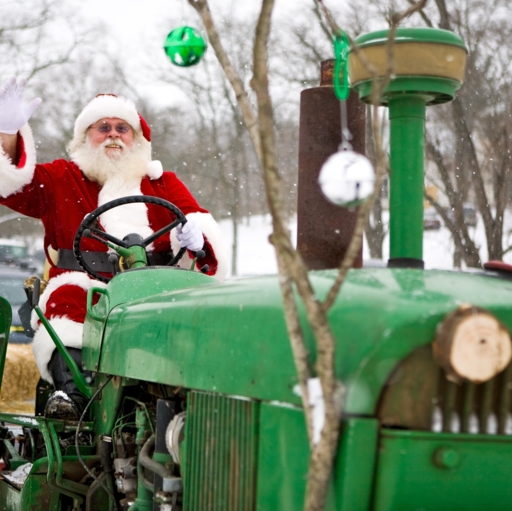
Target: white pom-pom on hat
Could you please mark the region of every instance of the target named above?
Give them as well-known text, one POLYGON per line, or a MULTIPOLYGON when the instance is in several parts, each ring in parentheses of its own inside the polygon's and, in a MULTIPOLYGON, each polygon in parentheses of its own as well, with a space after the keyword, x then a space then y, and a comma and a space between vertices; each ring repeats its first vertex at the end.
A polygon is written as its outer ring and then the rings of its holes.
POLYGON ((163 167, 160 161, 156 160, 153 160, 148 163, 148 167, 147 176, 152 180, 158 179, 162 176, 163 172, 163 167))

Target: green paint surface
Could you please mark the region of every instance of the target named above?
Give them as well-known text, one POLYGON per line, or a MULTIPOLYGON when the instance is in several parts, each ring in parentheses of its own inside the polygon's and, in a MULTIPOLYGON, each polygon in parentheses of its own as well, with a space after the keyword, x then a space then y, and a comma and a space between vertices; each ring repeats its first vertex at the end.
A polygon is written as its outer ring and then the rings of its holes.
POLYGON ((263 403, 260 409, 260 434, 258 460, 257 511, 264 511, 277 508, 281 511, 292 511, 303 508, 303 504, 309 457, 308 442, 303 411, 295 408, 287 408, 279 404, 263 403))
POLYGON ((332 511, 365 511, 370 509, 373 486, 375 464, 377 457, 377 453, 379 426, 378 420, 367 418, 347 418, 342 424, 338 452, 334 465, 333 476, 334 483, 335 505, 332 511))
POLYGON ((423 223, 423 207, 424 171, 423 167, 424 151, 424 126, 426 106, 423 96, 396 96, 389 100, 390 138, 390 167, 391 171, 390 190, 390 258, 409 258, 422 259, 423 223))
MULTIPOLYGON (((402 43, 413 42, 435 43, 456 46, 466 49, 464 42, 461 37, 451 31, 427 27, 416 27, 412 28, 404 27, 399 27, 396 31, 394 42, 398 44, 402 43)), ((390 30, 385 29, 360 35, 353 42, 361 48, 374 45, 386 44, 390 30)))
MULTIPOLYGON (((200 416, 190 419, 186 450, 187 487, 201 494, 205 464, 197 461, 202 455, 209 463, 222 458, 208 455, 212 445, 226 458, 237 460, 239 452, 254 453, 251 463, 234 464, 223 479, 243 482, 244 491, 254 484, 254 494, 248 492, 244 509, 301 510, 306 486, 309 451, 300 398, 293 392, 297 379, 283 317, 282 300, 276 275, 217 283, 211 279, 188 280, 187 272, 160 269, 131 271, 113 279, 94 311, 103 321, 87 318, 98 339, 87 338, 87 350, 97 358, 100 372, 94 385, 99 385, 108 373, 125 377, 111 381, 93 407, 94 429, 97 434, 109 434, 122 398, 123 386, 139 380, 186 387, 207 397, 200 416), (236 421, 242 425, 233 434, 236 421), (247 475, 240 469, 251 467, 247 475)), ((379 430, 378 419, 372 418, 383 386, 398 363, 421 346, 428 346, 434 338, 436 327, 446 314, 465 301, 490 310, 512 331, 512 281, 496 278, 494 274, 370 268, 350 271, 341 292, 328 316, 337 342, 336 375, 347 387, 345 411, 348 416, 344 419, 326 511, 356 511, 394 509, 479 509, 493 488, 508 498, 505 474, 510 474, 511 437, 434 434, 379 430), (434 489, 439 486, 454 494, 444 501, 434 489), (471 502, 464 492, 468 482, 474 487, 471 502), (458 502, 472 505, 476 506, 457 508, 458 502)), ((26 497, 0 483, 0 502, 7 501, 13 510, 36 509, 41 495, 48 495, 42 466, 26 480, 26 497)), ((311 279, 317 296, 323 300, 335 278, 335 271, 311 272, 311 279)), ((5 421, 40 428, 45 419, 2 415, 5 421)), ((299 306, 306 340, 314 363, 316 355, 312 333, 299 306)), ((58 500, 47 509, 57 509, 58 500)))
MULTIPOLYGON (((261 407, 261 415, 258 466, 258 478, 257 511, 265 511, 275 509, 281 511, 293 511, 302 509, 307 480, 309 455, 308 443, 303 412, 299 409, 286 407, 278 403, 263 403, 261 407)), ((325 511, 365 511, 370 508, 378 437, 378 421, 373 419, 350 418, 342 422, 339 449, 334 463, 333 478, 330 485, 325 511)))
POLYGON ((5 363, 5 359, 7 351, 8 340, 9 336, 12 318, 12 310, 10 305, 8 301, 0 296, 0 389, 1 387, 5 363))
MULTIPOLYGON (((108 286, 112 308, 105 323, 103 340, 87 340, 84 351, 93 350, 99 358, 99 370, 104 373, 195 389, 249 397, 269 401, 275 400, 301 405, 300 399, 293 391, 297 378, 283 316, 282 302, 277 276, 236 280, 195 287, 175 289, 175 271, 163 269, 147 273, 142 270, 123 274, 123 287, 115 286, 116 276, 108 286), (161 288, 169 291, 154 290, 156 274, 161 288)), ((512 312, 509 307, 512 282, 487 276, 459 272, 386 269, 351 270, 328 317, 337 341, 336 374, 348 387, 346 413, 372 414, 384 383, 397 363, 417 347, 433 342, 437 324, 461 303, 468 302, 490 310, 512 330, 512 312)), ((334 281, 335 271, 311 272, 311 279, 318 297, 322 299, 334 281)), ((313 336, 300 308, 305 336, 313 362, 316 356, 313 336)))
POLYGON ((487 436, 461 434, 421 433, 389 430, 383 432, 380 443, 373 510, 378 511, 408 511, 413 510, 436 511, 440 510, 461 511, 479 511, 484 510, 503 511, 511 509, 512 495, 512 486, 509 481, 512 471, 512 443, 510 437, 487 436))

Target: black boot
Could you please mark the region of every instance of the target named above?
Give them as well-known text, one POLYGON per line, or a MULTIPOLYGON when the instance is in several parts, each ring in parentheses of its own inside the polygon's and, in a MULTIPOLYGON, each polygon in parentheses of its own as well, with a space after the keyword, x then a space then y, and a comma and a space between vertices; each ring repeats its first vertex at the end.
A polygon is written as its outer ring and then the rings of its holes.
MULTIPOLYGON (((73 380, 72 374, 60 353, 55 349, 48 365, 48 369, 53 379, 55 390, 50 397, 45 408, 45 417, 66 420, 71 420, 78 421, 89 400, 78 389, 73 380)), ((82 365, 82 353, 80 349, 74 348, 66 348, 80 369, 82 365)), ((90 376, 90 371, 83 371, 84 375, 90 376)))

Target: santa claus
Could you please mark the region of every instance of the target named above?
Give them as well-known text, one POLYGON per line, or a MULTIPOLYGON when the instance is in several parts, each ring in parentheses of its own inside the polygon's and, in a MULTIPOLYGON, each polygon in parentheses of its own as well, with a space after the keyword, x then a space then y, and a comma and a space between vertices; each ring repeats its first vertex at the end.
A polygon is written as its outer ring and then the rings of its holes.
MULTIPOLYGON (((58 160, 44 164, 36 164, 35 146, 28 120, 42 101, 38 98, 25 105, 23 98, 26 81, 12 78, 0 88, 0 203, 27 216, 41 219, 45 229, 45 249, 50 266, 48 284, 40 299, 40 307, 80 367, 83 327, 88 288, 102 284, 79 269, 72 255, 73 242, 77 229, 85 215, 113 199, 134 195, 154 196, 174 203, 186 215, 187 223, 172 230, 170 234, 153 241, 149 257, 157 264, 166 264, 182 246, 188 250, 179 265, 190 268, 195 252, 201 249, 207 254, 200 264, 209 266, 208 274, 223 280, 227 271, 227 264, 218 227, 212 216, 200 206, 182 182, 171 172, 163 172, 160 162, 151 160, 150 129, 131 101, 111 94, 99 95, 87 104, 76 120, 73 138, 68 147, 70 161, 58 160)), ((46 330, 34 321, 36 331, 32 348, 42 377, 55 385, 56 390, 46 406, 46 416, 76 419, 85 406, 86 398, 76 388, 68 368, 46 330)), ((107 211, 99 217, 104 231, 120 239, 130 233, 138 233, 144 238, 175 220, 172 212, 152 204, 132 203, 107 211)), ((105 274, 111 270, 106 246, 92 239, 86 239, 82 247, 95 261, 95 267, 105 274)))

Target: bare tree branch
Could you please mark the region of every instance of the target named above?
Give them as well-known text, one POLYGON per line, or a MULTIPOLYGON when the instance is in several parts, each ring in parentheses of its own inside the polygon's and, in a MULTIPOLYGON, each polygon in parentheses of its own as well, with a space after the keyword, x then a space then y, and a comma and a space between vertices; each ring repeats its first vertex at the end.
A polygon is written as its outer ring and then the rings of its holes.
POLYGON ((315 368, 319 377, 324 399, 325 411, 325 421, 318 444, 313 443, 307 483, 305 509, 311 511, 323 509, 327 488, 339 435, 339 422, 341 415, 341 402, 339 398, 340 386, 336 379, 334 368, 335 340, 326 316, 316 298, 307 274, 307 270, 302 260, 291 244, 290 235, 286 227, 282 213, 282 202, 279 184, 279 176, 275 162, 275 151, 274 128, 272 104, 268 88, 267 45, 270 27, 270 17, 273 6, 273 0, 263 0, 262 7, 256 30, 254 45, 254 76, 251 84, 256 93, 258 104, 258 117, 260 124, 260 137, 262 148, 264 176, 273 222, 274 230, 272 241, 275 247, 280 268, 290 272, 293 277, 307 314, 308 320, 313 330, 317 345, 317 360, 315 368))
MULTIPOLYGON (((432 27, 433 27, 433 23, 425 12, 424 9, 425 6, 421 7, 423 8, 418 9, 418 12, 419 14, 422 18, 427 26, 432 27)), ((414 0, 407 0, 410 5, 414 5, 415 4, 414 0)))
POLYGON ((446 30, 452 30, 451 27, 450 20, 448 12, 446 5, 445 0, 435 0, 435 2, 438 8, 440 16, 439 27, 446 30))
MULTIPOLYGON (((320 10, 319 3, 315 2, 313 6, 313 12, 315 16, 318 21, 321 28, 323 32, 329 41, 333 40, 332 39, 332 30, 329 30, 329 28, 325 23, 322 17, 322 14, 320 10)), ((331 16, 330 12, 326 15, 329 16, 332 23, 333 23, 332 14, 331 16)))

